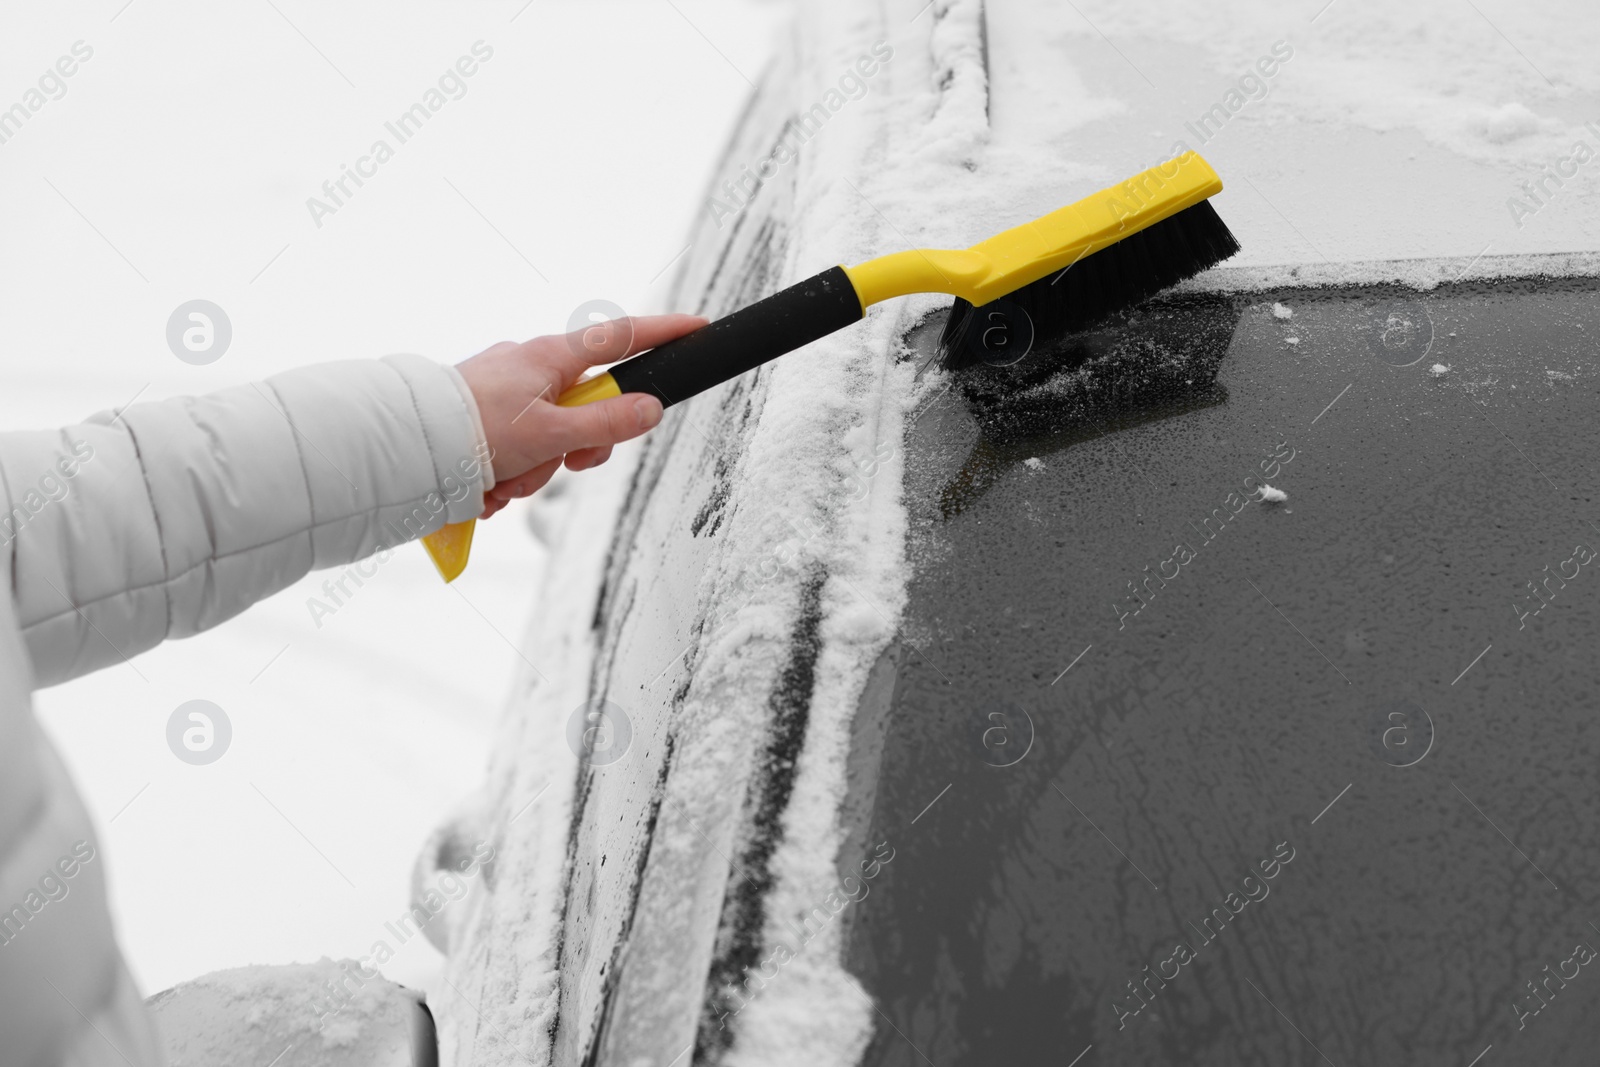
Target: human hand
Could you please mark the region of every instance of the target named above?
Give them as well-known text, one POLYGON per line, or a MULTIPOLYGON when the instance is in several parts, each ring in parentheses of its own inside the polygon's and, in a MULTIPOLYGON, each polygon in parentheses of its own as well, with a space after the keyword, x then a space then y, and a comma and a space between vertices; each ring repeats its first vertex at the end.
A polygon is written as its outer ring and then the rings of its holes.
POLYGON ((559 407, 554 401, 590 367, 613 363, 701 328, 708 320, 697 316, 674 314, 613 320, 566 335, 543 336, 523 343, 501 342, 456 365, 477 402, 491 456, 495 485, 486 495, 482 518, 489 518, 513 499, 529 496, 547 483, 563 462, 573 471, 595 467, 609 459, 613 445, 637 437, 661 422, 663 410, 659 400, 647 394, 627 394, 576 407, 559 407))

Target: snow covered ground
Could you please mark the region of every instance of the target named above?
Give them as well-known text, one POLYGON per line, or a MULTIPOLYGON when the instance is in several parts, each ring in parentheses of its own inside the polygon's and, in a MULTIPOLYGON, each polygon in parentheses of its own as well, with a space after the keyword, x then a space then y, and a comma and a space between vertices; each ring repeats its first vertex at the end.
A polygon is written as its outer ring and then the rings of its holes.
MULTIPOLYGON (((89 5, 10 5, 0 15, 0 110, 39 90, 44 103, 0 145, 0 195, 7 206, 0 279, 1 425, 17 429, 63 424, 129 401, 204 391, 311 362, 410 350, 453 362, 499 340, 562 330, 579 304, 600 297, 645 312, 685 244, 686 223, 728 129, 762 67, 783 7, 726 0, 315 4, 276 0, 240 4, 99 0, 89 5), (181 362, 166 345, 167 319, 179 304, 199 297, 222 307, 232 324, 232 343, 219 360, 200 367, 181 362), (385 128, 434 89, 444 105, 403 144, 385 128), (329 214, 306 206, 349 166, 369 173, 329 214), (382 163, 360 161, 381 138, 395 149, 382 163), (472 76, 449 75, 462 56, 474 57, 472 76), (71 77, 46 75, 68 56, 71 77)), ((133 972, 148 993, 215 968, 366 955, 408 905, 409 873, 423 839, 481 777, 492 726, 514 673, 542 552, 517 510, 479 527, 472 568, 451 588, 441 585, 420 548, 399 552, 332 614, 313 618, 309 597, 331 604, 320 573, 212 632, 38 695, 37 707, 94 811, 108 861, 112 908, 133 972), (234 729, 227 755, 207 767, 181 763, 166 746, 168 717, 192 698, 220 705, 234 729)), ((399 982, 427 983, 440 958, 422 937, 411 939, 382 970, 399 982)))

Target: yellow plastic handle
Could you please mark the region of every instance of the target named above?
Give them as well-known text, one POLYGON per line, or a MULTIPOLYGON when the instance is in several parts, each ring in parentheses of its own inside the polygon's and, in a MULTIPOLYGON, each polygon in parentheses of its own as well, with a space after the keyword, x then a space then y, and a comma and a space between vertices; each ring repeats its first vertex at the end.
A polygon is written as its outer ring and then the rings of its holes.
MULTIPOLYGON (((422 542, 444 581, 448 584, 461 574, 467 566, 476 523, 474 518, 464 522, 449 524, 422 538, 422 542)), ((577 406, 620 395, 620 391, 615 381, 609 373, 603 373, 573 385, 555 401, 560 406, 577 406)))

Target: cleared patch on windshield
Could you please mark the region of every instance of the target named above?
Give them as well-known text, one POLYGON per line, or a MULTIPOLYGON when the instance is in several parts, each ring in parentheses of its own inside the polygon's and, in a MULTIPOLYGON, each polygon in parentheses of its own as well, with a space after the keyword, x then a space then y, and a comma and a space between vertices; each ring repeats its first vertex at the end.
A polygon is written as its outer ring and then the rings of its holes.
POLYGON ((1244 305, 1243 299, 1219 294, 1200 294, 1147 304, 1116 316, 1100 328, 1075 334, 1053 345, 1034 347, 1023 356, 1002 365, 981 364, 957 374, 958 386, 981 431, 969 457, 942 490, 939 504, 946 519, 958 513, 991 485, 999 471, 1020 460, 1226 401, 1227 392, 1215 381, 1244 305))

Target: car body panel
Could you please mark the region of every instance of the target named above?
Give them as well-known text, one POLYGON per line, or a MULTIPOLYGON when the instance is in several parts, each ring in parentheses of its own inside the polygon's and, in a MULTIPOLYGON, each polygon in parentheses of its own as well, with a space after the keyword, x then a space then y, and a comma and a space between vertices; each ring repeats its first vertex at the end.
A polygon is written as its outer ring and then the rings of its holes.
MULTIPOLYGON (((914 869, 954 889, 983 875, 904 863, 896 843, 954 816, 982 837, 982 809, 962 809, 920 776, 879 772, 932 735, 896 726, 907 671, 938 675, 940 630, 911 603, 950 561, 909 524, 926 520, 930 491, 974 517, 1006 497, 1019 457, 991 448, 961 480, 940 464, 970 445, 954 385, 931 366, 946 299, 915 297, 872 308, 862 323, 671 410, 630 471, 595 473, 582 497, 550 505, 562 535, 525 648, 558 657, 559 670, 530 667, 511 703, 485 791, 424 859, 429 863, 470 839, 496 843, 491 889, 451 920, 448 990, 438 1006, 446 1064, 517 1058, 538 1064, 919 1062, 892 1029, 939 1035, 940 1002, 875 984, 892 968, 870 919, 914 869), (566 744, 572 718, 604 700, 623 711, 633 735, 625 758, 600 766, 566 744)), ((1094 535, 1125 548, 1131 454, 1166 458, 1151 479, 1249 460, 1333 397, 1337 367, 1284 343, 1301 371, 1247 382, 1229 362, 1234 324, 1263 325, 1246 292, 1304 284, 1405 282, 1424 290, 1467 277, 1600 272, 1595 190, 1578 178, 1519 221, 1505 205, 1532 162, 1558 149, 1599 88, 1576 43, 1546 30, 1539 57, 1562 60, 1563 90, 1545 94, 1493 30, 1442 6, 1293 13, 1262 3, 1082 11, 1070 4, 944 0, 872 6, 828 0, 804 6, 718 165, 666 304, 718 315, 825 268, 911 247, 964 247, 1168 157, 1185 121, 1212 106, 1281 38, 1296 48, 1263 98, 1246 102, 1199 148, 1228 184, 1216 205, 1246 246, 1239 259, 1184 286, 1224 345, 1203 361, 1202 387, 1060 446, 1120 507, 1094 535), (1366 52, 1388 66, 1387 79, 1338 80, 1366 52), (894 55, 860 75, 879 41, 894 55), (1429 39, 1427 62, 1405 56, 1429 39), (776 147, 804 143, 777 163, 776 147)), ((1028 581, 1040 565, 992 545, 961 563, 971 580, 1028 581)), ((1074 556, 1091 581, 1122 581, 1122 573, 1085 549, 1074 556)), ((950 973, 948 956, 930 961, 944 995, 983 978, 950 973)), ((1139 890, 1124 873, 1102 875, 1100 903, 1139 890)), ((1306 653, 1292 633, 1272 636, 1282 657, 1306 653)), ((1090 766, 1125 768, 1085 747, 1090 766)), ((1085 863, 1098 837, 1072 843, 1085 863)), ((1028 992, 1043 1011, 1051 986, 1028 992)), ((1239 854, 1255 863, 1258 833, 1239 854)))

